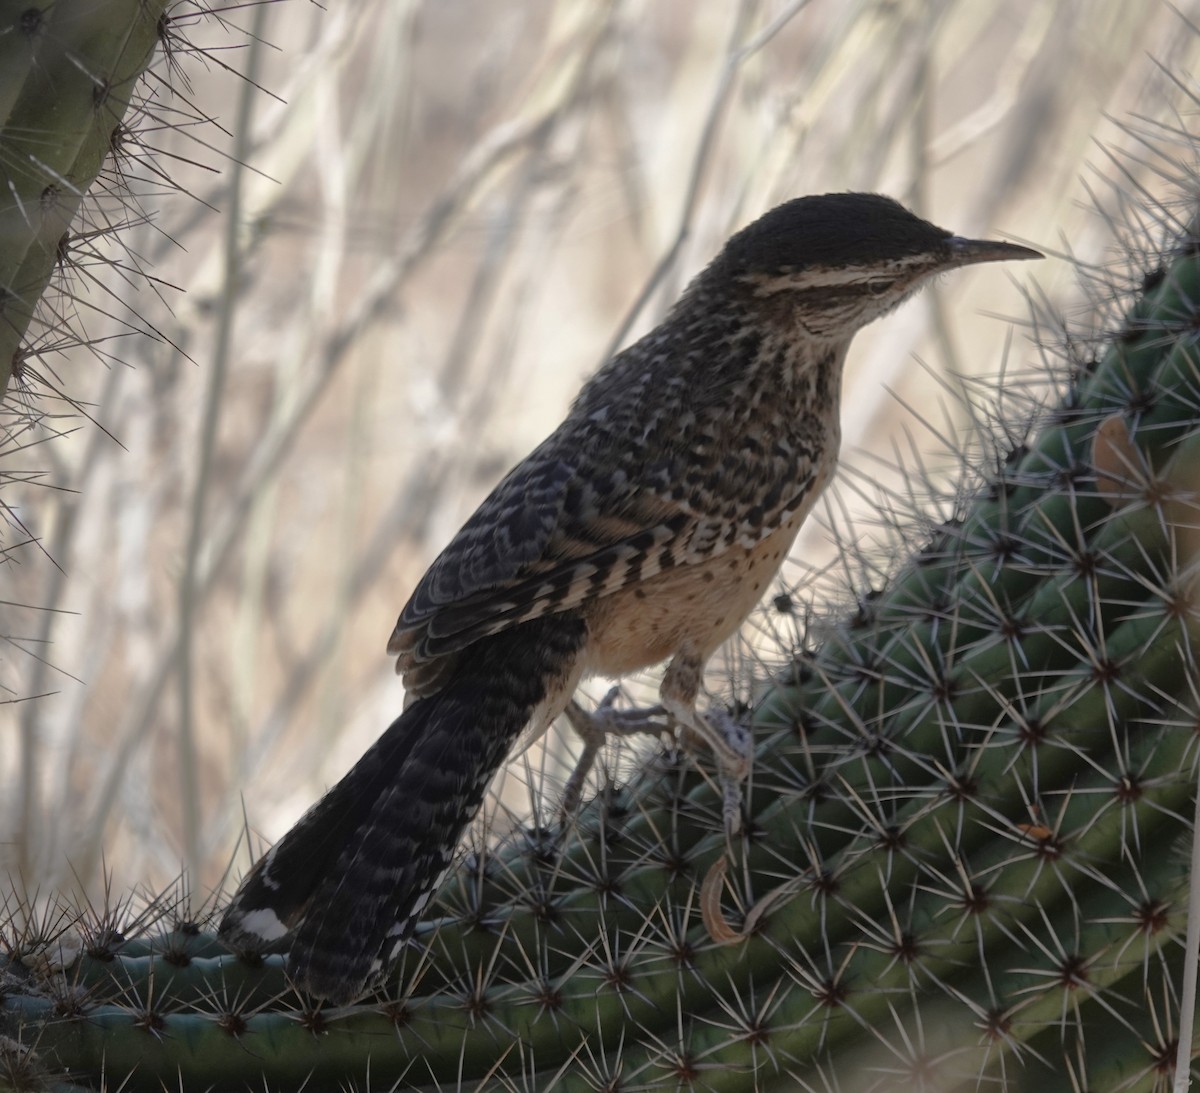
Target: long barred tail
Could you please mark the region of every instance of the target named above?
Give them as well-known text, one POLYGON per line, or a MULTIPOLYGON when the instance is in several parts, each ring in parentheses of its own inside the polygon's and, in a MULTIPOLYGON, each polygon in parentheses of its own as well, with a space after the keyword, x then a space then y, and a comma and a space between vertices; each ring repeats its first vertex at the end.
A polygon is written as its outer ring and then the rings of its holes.
POLYGON ((450 864, 462 831, 476 814, 492 776, 540 704, 564 691, 586 636, 584 622, 570 615, 542 617, 469 647, 439 693, 412 703, 355 765, 250 871, 227 909, 219 931, 224 942, 236 950, 257 949, 294 931, 288 967, 297 986, 339 1005, 360 996, 369 980, 393 959, 419 919, 450 864))

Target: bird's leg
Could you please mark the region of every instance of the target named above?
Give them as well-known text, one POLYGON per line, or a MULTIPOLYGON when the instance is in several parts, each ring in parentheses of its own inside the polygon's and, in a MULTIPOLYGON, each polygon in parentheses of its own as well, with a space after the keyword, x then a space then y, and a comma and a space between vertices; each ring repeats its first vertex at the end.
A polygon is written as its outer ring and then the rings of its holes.
POLYGON ((723 796, 723 817, 726 831, 735 835, 741 828, 742 784, 751 771, 753 744, 750 732, 724 711, 714 708, 702 714, 695 708, 703 672, 703 662, 688 651, 680 651, 671 662, 660 686, 661 706, 618 711, 614 706, 621 689, 613 687, 593 712, 589 713, 572 700, 564 710, 569 723, 583 742, 583 750, 564 788, 561 811, 565 818, 578 808, 587 777, 601 748, 608 737, 641 734, 663 735, 677 725, 683 729, 681 743, 692 753, 700 743, 707 745, 714 755, 723 796))
POLYGON ((568 721, 583 743, 583 749, 575 767, 564 788, 561 809, 563 817, 573 814, 579 804, 587 777, 594 765, 597 754, 609 736, 625 736, 640 734, 661 735, 671 730, 666 711, 662 706, 617 711, 615 704, 621 688, 613 687, 592 713, 586 712, 573 698, 563 710, 568 721))
POLYGON ((740 832, 742 819, 742 799, 741 784, 749 775, 752 766, 753 740, 750 732, 724 711, 711 709, 702 715, 695 707, 702 680, 704 661, 685 647, 679 651, 669 664, 660 687, 660 696, 663 706, 672 719, 682 727, 685 746, 692 747, 698 739, 708 745, 716 760, 723 797, 723 818, 727 833, 734 834, 740 832))

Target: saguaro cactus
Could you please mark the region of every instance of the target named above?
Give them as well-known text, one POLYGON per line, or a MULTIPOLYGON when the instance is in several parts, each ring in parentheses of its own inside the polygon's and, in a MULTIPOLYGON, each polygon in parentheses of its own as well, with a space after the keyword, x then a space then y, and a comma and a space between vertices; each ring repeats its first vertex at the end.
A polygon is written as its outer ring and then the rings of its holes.
POLYGON ((10 377, 38 347, 43 330, 29 330, 36 306, 70 242, 70 229, 85 195, 121 136, 121 128, 136 82, 149 63, 165 27, 167 0, 6 0, 0 7, 0 146, 5 184, 0 200, 0 399, 5 395, 10 377))

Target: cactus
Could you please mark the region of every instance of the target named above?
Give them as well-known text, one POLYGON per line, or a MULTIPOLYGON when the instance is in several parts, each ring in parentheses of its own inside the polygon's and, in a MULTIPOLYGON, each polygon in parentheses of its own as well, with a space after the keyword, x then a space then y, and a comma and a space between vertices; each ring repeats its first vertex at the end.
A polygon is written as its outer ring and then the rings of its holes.
POLYGON ((68 1074, 72 1082, 123 1089, 477 1088, 580 1089, 1159 1089, 1169 1084, 1174 1063, 1197 727, 1195 554, 1200 468, 1200 235, 1172 243, 1102 354, 1076 359, 1051 412, 998 430, 1007 437, 946 519, 917 528, 924 541, 881 588, 860 592, 855 610, 811 635, 752 710, 758 750, 745 836, 727 848, 713 785, 670 756, 591 804, 567 830, 533 828, 470 856, 446 886, 392 982, 359 1006, 316 1008, 287 987, 280 956, 223 954, 204 924, 169 923, 171 900, 154 902, 132 930, 113 916, 82 919, 82 939, 45 921, 39 930, 9 930, 0 1017, 14 1089, 68 1074))
POLYGON ((45 347, 42 343, 62 325, 62 317, 49 312, 43 321, 34 319, 35 309, 54 273, 71 248, 71 224, 107 157, 121 143, 123 121, 135 88, 169 23, 166 0, 7 0, 0 8, 0 145, 3 150, 5 188, 0 213, 0 399, 5 395, 11 375, 20 377, 29 357, 45 347))

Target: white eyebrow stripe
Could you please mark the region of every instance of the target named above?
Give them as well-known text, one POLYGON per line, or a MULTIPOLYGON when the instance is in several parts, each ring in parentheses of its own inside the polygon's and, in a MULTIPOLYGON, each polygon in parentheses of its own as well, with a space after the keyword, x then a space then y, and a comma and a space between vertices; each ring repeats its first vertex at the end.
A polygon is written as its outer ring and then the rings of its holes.
POLYGON ((759 291, 767 294, 785 289, 808 288, 816 289, 864 284, 868 280, 884 280, 903 277, 913 271, 929 268, 929 255, 920 254, 890 259, 885 267, 868 263, 835 267, 809 266, 793 272, 768 274, 762 273, 752 273, 744 276, 744 280, 756 286, 759 291))

